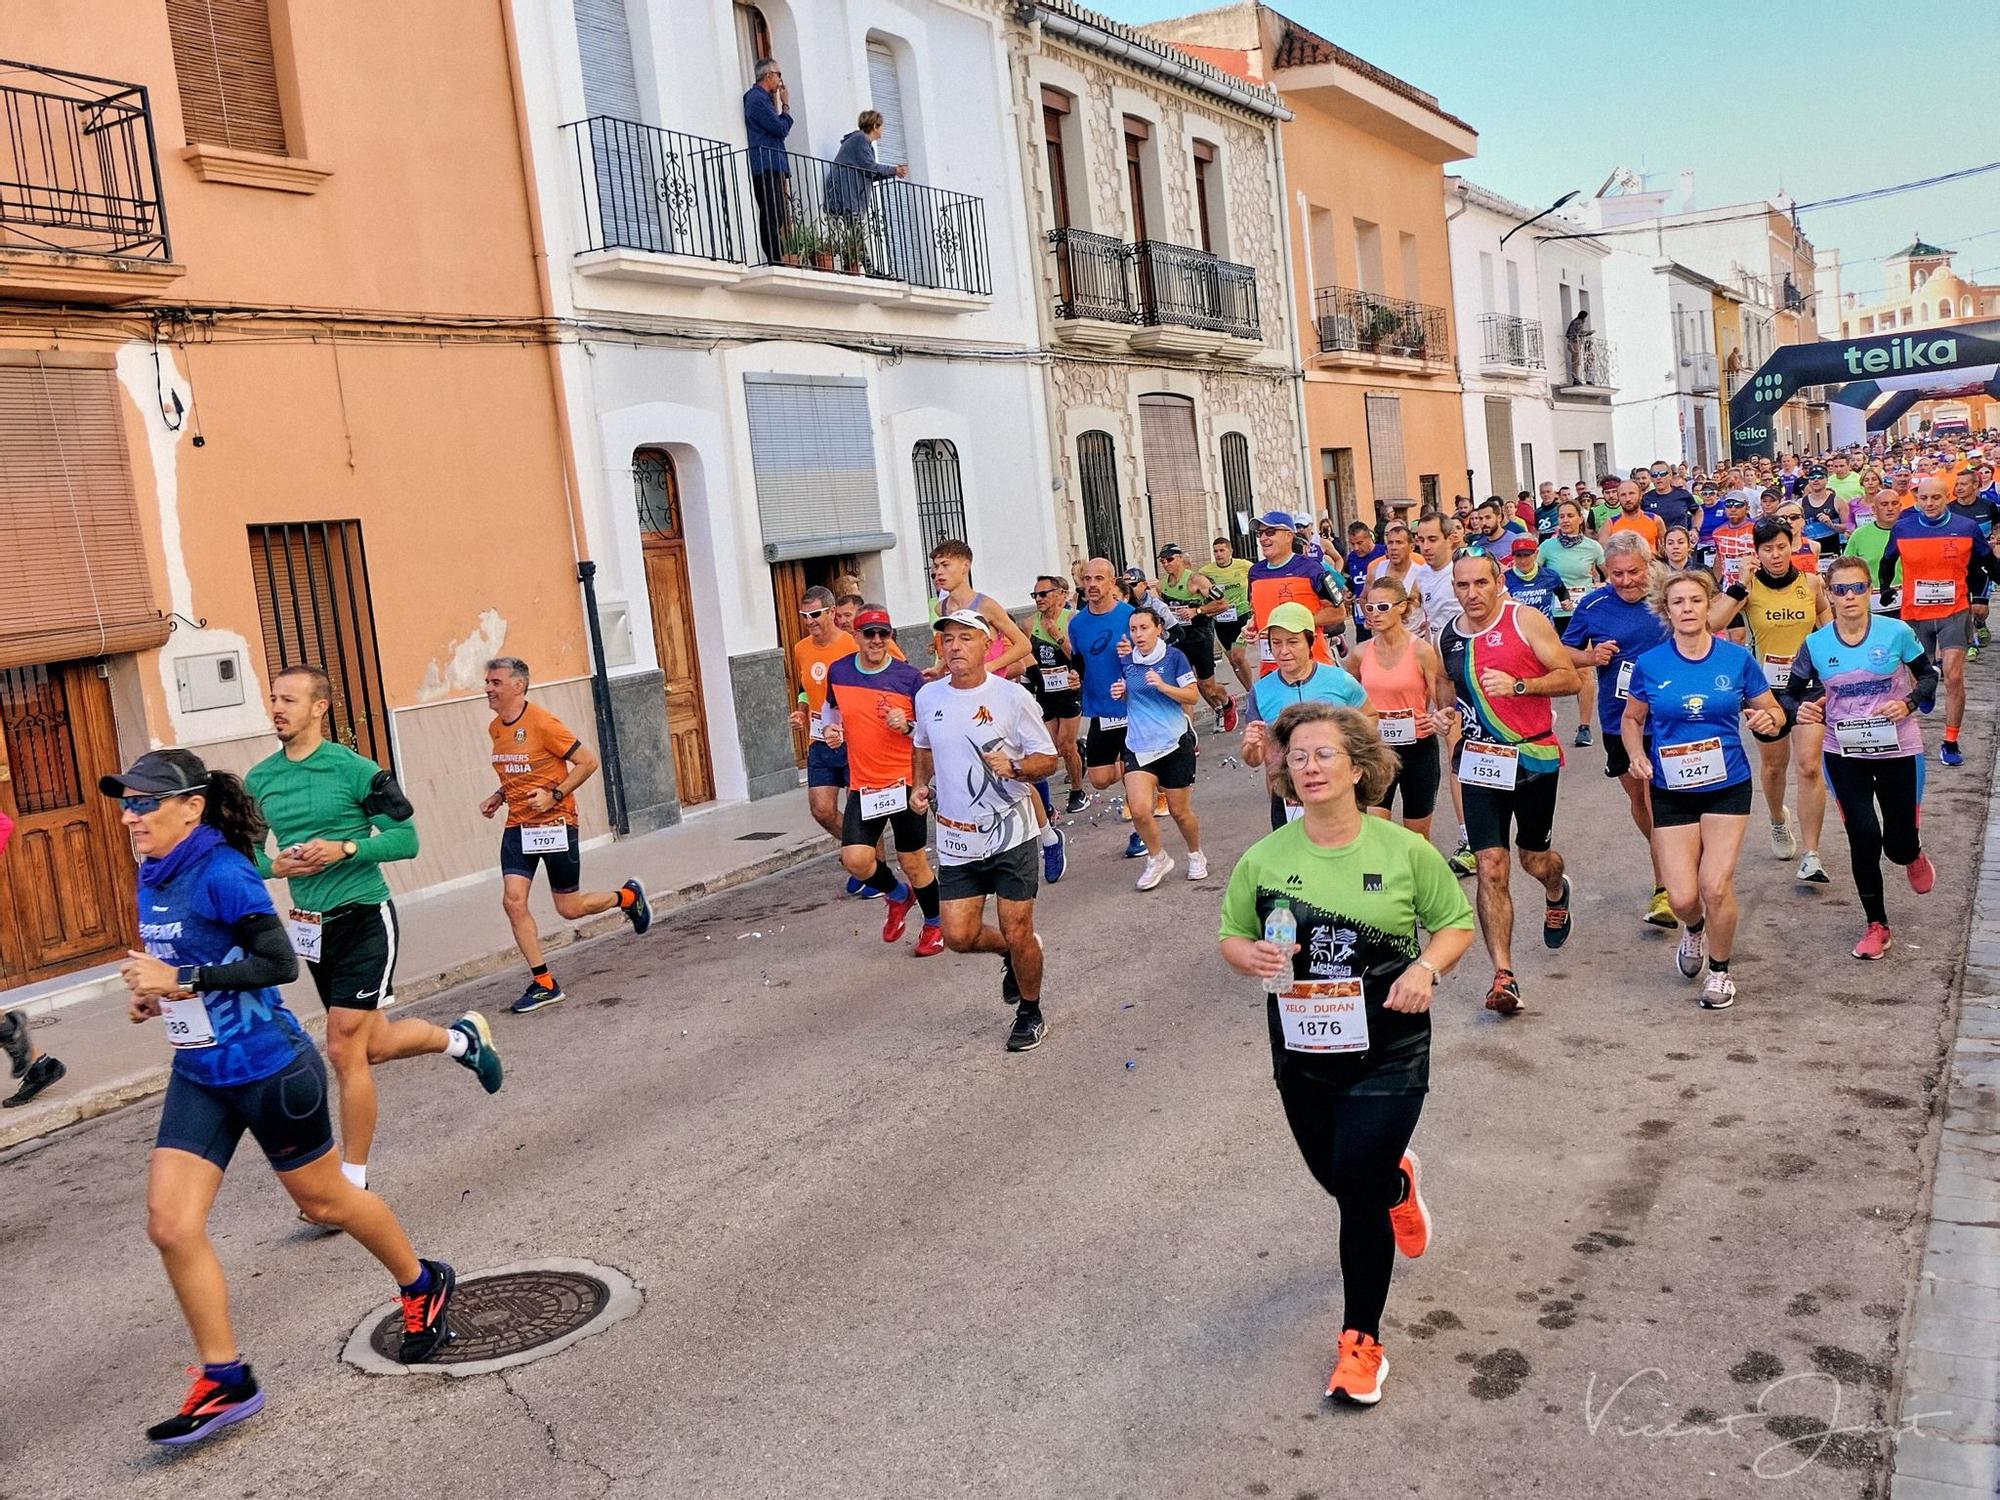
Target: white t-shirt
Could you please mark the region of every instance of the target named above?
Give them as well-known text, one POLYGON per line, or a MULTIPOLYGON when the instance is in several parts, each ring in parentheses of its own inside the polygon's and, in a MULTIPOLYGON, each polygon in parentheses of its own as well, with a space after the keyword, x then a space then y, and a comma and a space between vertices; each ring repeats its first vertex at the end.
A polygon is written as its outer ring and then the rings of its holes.
POLYGON ((982 756, 997 748, 1015 759, 1056 752, 1034 696, 1017 683, 988 674, 978 688, 958 689, 946 677, 930 682, 916 693, 913 744, 931 751, 935 766, 937 847, 940 864, 967 864, 996 855, 1039 836, 1039 825, 1031 806, 1035 793, 1030 785, 995 775, 982 756))
POLYGON ((1438 570, 1425 563, 1413 567, 1407 585, 1421 598, 1425 633, 1434 642, 1443 626, 1456 620, 1462 612, 1453 589, 1451 565, 1438 570))

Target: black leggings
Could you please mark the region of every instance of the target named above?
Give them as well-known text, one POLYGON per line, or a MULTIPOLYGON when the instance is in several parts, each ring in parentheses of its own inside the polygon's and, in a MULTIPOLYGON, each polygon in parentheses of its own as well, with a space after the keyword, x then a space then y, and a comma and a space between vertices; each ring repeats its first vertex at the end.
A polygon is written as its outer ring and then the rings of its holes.
POLYGON ((1922 853, 1918 820, 1920 768, 1918 757, 1856 758, 1827 753, 1823 758, 1826 776, 1846 825, 1854 883, 1867 921, 1887 924, 1881 857, 1899 866, 1908 866, 1922 853))
POLYGON ((1339 1249, 1345 1302, 1342 1326, 1378 1337, 1391 1278, 1395 1249, 1389 1210, 1402 1199, 1405 1184, 1398 1167, 1423 1109, 1425 1095, 1360 1096, 1299 1075, 1289 1067, 1282 1069, 1277 1083, 1291 1130, 1308 1168, 1340 1207, 1339 1249))

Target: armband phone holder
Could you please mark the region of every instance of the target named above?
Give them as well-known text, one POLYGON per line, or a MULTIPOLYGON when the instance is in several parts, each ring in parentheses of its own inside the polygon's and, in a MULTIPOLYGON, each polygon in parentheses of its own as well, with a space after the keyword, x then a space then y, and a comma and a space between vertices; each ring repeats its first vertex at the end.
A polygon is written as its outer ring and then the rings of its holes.
POLYGON ((372 816, 384 815, 398 822, 405 822, 414 816, 414 807, 403 792, 391 771, 382 770, 371 780, 369 792, 362 802, 362 810, 372 816))

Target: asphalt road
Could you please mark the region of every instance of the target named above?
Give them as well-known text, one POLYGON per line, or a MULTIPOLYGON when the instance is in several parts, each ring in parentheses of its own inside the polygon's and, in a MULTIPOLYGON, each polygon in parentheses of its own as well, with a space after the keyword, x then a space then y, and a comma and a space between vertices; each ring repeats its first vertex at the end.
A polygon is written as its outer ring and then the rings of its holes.
MULTIPOLYGON (((243 1348, 269 1391, 267 1412, 196 1451, 161 1455, 139 1436, 180 1398, 191 1347, 143 1229, 143 1177, 158 1104, 132 1108, 0 1159, 0 1295, 9 1311, 0 1412, 0 1495, 459 1496, 1319 1496, 1863 1495, 1882 1482, 1880 1424, 1913 1269, 1930 1113, 1986 799, 1985 706, 1975 705, 1972 766, 1932 770, 1926 820, 1941 883, 1923 903, 1892 883, 1897 951, 1874 967, 1846 957, 1861 925, 1836 817, 1825 845, 1831 888, 1797 888, 1752 824, 1737 1008, 1709 1016, 1671 970, 1672 939, 1639 924, 1648 885, 1642 850, 1595 751, 1573 752, 1557 826, 1578 887, 1578 930, 1564 953, 1545 954, 1526 906, 1518 966, 1531 1013, 1504 1023, 1485 1012, 1479 950, 1439 997, 1433 1091, 1418 1135, 1438 1237, 1425 1260, 1399 1263, 1384 1334, 1394 1371, 1378 1409, 1333 1409, 1320 1398, 1340 1324, 1334 1209, 1298 1161, 1271 1085, 1260 997, 1215 955, 1218 897, 1234 855, 1263 830, 1262 795, 1212 739, 1196 794, 1216 877, 1139 896, 1112 818, 1078 820, 1070 877, 1043 901, 1052 1036, 1037 1053, 1007 1056, 996 962, 885 949, 878 906, 842 899, 829 861, 690 910, 639 942, 621 935, 563 955, 568 1005, 496 1023, 509 1081, 490 1101, 457 1066, 429 1058, 385 1067, 374 1177, 425 1252, 468 1272, 542 1253, 610 1262, 644 1287, 641 1314, 550 1359, 494 1377, 368 1377, 337 1361, 348 1331, 393 1290, 358 1246, 297 1234, 288 1202, 247 1141, 214 1216, 243 1348)), ((420 1007, 501 1011, 519 982, 509 975, 420 1007)))

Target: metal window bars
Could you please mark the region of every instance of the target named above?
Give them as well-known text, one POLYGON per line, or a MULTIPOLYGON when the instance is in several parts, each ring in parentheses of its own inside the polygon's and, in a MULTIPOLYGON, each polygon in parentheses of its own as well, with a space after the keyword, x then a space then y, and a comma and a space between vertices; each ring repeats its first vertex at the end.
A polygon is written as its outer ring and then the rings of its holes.
POLYGON ((1534 369, 1544 368, 1543 330, 1540 322, 1508 314, 1489 313, 1479 319, 1482 334, 1484 363, 1534 369))
POLYGON ((143 86, 14 61, 0 60, 0 249, 31 250, 167 262, 172 259, 147 91, 143 86))
POLYGON ((1442 307, 1389 297, 1358 289, 1330 286, 1314 290, 1314 321, 1321 353, 1358 352, 1396 356, 1445 365, 1450 359, 1445 311, 1442 307))

